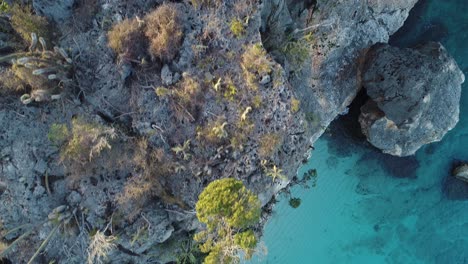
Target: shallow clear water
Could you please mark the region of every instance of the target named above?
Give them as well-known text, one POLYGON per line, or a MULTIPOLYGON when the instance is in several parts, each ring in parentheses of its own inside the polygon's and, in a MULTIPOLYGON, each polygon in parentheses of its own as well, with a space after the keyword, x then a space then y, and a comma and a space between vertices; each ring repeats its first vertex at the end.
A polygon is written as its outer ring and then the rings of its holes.
MULTIPOLYGON (((323 264, 332 263, 456 263, 468 263, 468 200, 454 199, 468 196, 459 194, 446 194, 443 186, 454 160, 468 160, 468 96, 465 83, 462 94, 460 121, 456 128, 447 134, 442 141, 425 147, 417 152, 416 158, 398 159, 380 154, 352 133, 346 120, 334 125, 315 145, 315 149, 309 162, 298 175, 310 168, 316 168, 318 173, 317 186, 310 189, 294 187, 291 195, 302 198, 302 205, 296 209, 289 207, 287 198, 283 197, 274 210, 274 214, 267 224, 262 242, 268 248, 268 253, 255 256, 251 263, 276 263, 280 264, 313 263, 323 264)), ((468 4, 467 0, 447 0, 443 1, 429 0, 419 5, 406 25, 391 42, 395 45, 412 46, 423 41, 432 40, 441 41, 456 59, 461 68, 468 77, 468 4)))

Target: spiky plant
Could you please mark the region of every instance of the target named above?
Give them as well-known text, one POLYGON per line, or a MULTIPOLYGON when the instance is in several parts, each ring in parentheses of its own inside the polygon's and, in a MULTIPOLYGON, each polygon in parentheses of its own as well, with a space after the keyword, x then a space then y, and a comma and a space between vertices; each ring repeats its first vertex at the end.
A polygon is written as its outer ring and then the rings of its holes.
POLYGON ((35 33, 31 33, 31 44, 28 52, 19 52, 0 57, 0 62, 6 62, 11 63, 13 74, 30 88, 30 93, 23 94, 20 99, 24 104, 28 104, 34 101, 40 102, 44 101, 48 101, 60 98, 66 84, 71 83, 72 64, 72 60, 67 54, 63 48, 55 47, 51 50, 47 49, 46 41, 41 37, 38 38, 35 33))

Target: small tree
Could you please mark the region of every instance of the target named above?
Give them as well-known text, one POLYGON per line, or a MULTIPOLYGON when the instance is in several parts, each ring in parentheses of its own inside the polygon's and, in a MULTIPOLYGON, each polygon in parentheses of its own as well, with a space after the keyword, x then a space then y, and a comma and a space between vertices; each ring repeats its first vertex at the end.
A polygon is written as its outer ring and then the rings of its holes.
POLYGON ((200 248, 202 252, 209 253, 205 259, 204 263, 209 264, 217 264, 238 263, 240 259, 239 254, 243 251, 246 258, 250 258, 258 241, 250 227, 259 221, 260 215, 260 202, 257 196, 245 187, 241 181, 231 178, 226 178, 211 182, 199 196, 199 200, 196 205, 197 216, 199 221, 206 224, 207 230, 201 232, 195 235, 194 239, 203 243, 200 248))

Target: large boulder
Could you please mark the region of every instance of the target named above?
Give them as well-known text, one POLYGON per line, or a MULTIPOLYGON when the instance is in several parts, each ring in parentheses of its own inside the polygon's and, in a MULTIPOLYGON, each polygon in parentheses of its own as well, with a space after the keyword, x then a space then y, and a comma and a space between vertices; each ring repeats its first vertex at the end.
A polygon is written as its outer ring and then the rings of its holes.
POLYGON ((370 143, 384 152, 396 156, 406 156, 413 155, 422 145, 441 140, 444 135, 456 125, 459 119, 459 106, 461 91, 461 85, 464 81, 464 75, 455 62, 440 43, 430 42, 412 49, 404 49, 382 44, 375 45, 367 53, 362 72, 362 83, 370 98, 362 108, 359 120, 362 130, 370 143))
POLYGON ((362 51, 376 43, 386 43, 391 35, 395 33, 404 23, 410 11, 419 0, 380 0, 358 1, 315 1, 269 0, 263 2, 261 31, 264 36, 263 44, 272 55, 283 64, 286 72, 296 71, 289 79, 290 83, 301 100, 301 108, 303 112, 308 113, 309 129, 312 133, 311 142, 315 142, 335 118, 340 114, 346 113, 347 109, 359 91, 358 68, 358 61, 362 51), (304 33, 313 32, 313 39, 311 46, 310 57, 306 58, 304 64, 298 68, 277 55, 284 52, 285 45, 295 34, 290 34, 296 30, 304 33))

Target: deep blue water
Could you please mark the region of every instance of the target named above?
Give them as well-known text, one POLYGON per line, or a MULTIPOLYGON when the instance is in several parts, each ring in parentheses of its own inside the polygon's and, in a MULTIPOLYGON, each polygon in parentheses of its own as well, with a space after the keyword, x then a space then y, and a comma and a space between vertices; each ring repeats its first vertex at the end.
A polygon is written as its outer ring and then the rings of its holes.
MULTIPOLYGON (((308 164, 300 170, 299 175, 310 168, 317 168, 318 175, 316 187, 306 189, 294 187, 291 195, 302 198, 302 205, 296 209, 291 208, 285 196, 274 209, 274 214, 267 224, 262 242, 267 249, 267 254, 259 253, 250 263, 292 264, 311 263, 323 264, 334 263, 406 263, 412 264, 423 263, 459 264, 468 263, 468 196, 463 187, 455 190, 448 175, 455 160, 468 160, 468 103, 467 84, 463 85, 460 120, 456 128, 448 133, 441 142, 433 143, 419 150, 415 157, 401 159, 381 154, 363 141, 356 129, 356 122, 352 116, 343 118, 333 124, 325 135, 315 143, 315 149, 308 164)), ((463 71, 468 77, 468 0, 421 0, 402 30, 397 33, 392 40, 392 44, 402 46, 413 46, 429 40, 441 41, 456 60, 463 71)))

